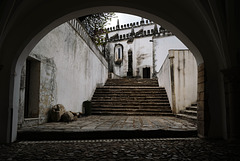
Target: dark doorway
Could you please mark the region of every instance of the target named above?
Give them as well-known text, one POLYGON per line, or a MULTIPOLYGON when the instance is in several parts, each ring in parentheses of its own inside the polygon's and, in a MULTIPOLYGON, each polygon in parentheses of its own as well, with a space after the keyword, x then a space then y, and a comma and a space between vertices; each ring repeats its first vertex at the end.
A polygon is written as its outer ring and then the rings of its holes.
POLYGON ((128 69, 127 76, 129 77, 133 77, 133 73, 132 62, 132 51, 129 51, 128 54, 128 69))
POLYGON ((143 68, 143 78, 150 78, 150 67, 145 67, 147 68, 143 68))
POLYGON ((27 118, 37 118, 39 115, 39 97, 40 79, 40 62, 37 60, 30 58, 29 57, 26 61, 26 75, 25 94, 25 98, 24 113, 24 117, 27 118))

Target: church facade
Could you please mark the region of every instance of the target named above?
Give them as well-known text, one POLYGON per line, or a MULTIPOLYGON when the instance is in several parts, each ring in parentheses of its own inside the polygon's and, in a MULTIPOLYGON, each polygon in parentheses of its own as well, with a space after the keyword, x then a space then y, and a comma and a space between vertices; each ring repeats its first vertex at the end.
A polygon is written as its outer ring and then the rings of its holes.
POLYGON ((162 65, 168 54, 168 50, 188 50, 188 48, 175 36, 169 31, 165 29, 161 26, 143 18, 140 22, 135 22, 128 24, 123 24, 121 25, 118 20, 117 26, 108 28, 108 33, 106 34, 105 41, 107 41, 105 48, 105 55, 109 64, 109 71, 121 77, 151 78, 155 77, 157 73, 160 69, 162 65))

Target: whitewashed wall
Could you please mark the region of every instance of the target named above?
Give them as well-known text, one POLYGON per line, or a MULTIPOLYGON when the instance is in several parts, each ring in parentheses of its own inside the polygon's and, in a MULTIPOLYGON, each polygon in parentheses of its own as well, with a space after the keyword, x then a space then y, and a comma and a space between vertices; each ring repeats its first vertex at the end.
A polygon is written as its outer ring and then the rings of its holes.
POLYGON ((127 40, 123 40, 115 42, 110 42, 108 45, 109 50, 112 63, 113 63, 113 72, 117 75, 121 76, 122 77, 127 76, 128 68, 128 51, 131 50, 132 52, 132 58, 133 76, 137 76, 137 70, 139 70, 139 76, 142 77, 142 69, 149 66, 152 73, 152 66, 153 68, 152 61, 153 63, 152 54, 153 46, 151 42, 149 41, 153 38, 151 37, 143 37, 141 38, 135 38, 133 42, 131 43, 127 43, 127 40), (118 44, 124 45, 123 46, 123 61, 121 65, 116 65, 114 62, 114 46, 118 44))
POLYGON ((156 66, 155 68, 157 72, 158 72, 163 64, 163 63, 167 56, 169 50, 178 50, 183 49, 181 50, 188 49, 177 37, 172 35, 173 36, 158 37, 154 37, 153 39, 154 51, 156 55, 155 57, 156 59, 156 66))
POLYGON ((160 87, 164 87, 167 93, 168 97, 171 107, 172 107, 172 92, 171 83, 171 79, 170 64, 169 58, 168 55, 164 62, 162 66, 157 75, 158 81, 160 87))
POLYGON ((172 109, 174 113, 178 113, 180 110, 185 109, 185 107, 189 106, 193 103, 196 103, 197 99, 197 72, 198 70, 196 61, 192 53, 188 50, 169 50, 169 54, 167 58, 165 59, 164 63, 159 72, 157 75, 159 80, 159 85, 165 87, 167 92, 168 96, 172 109))
POLYGON ((52 58, 56 65, 56 76, 57 90, 56 103, 60 103, 64 105, 68 110, 77 111, 81 111, 82 102, 86 100, 90 100, 96 87, 98 83, 105 83, 108 75, 107 64, 104 59, 100 60, 95 54, 100 54, 99 51, 93 51, 88 45, 69 24, 65 23, 52 31, 41 40, 37 46, 33 49, 32 54, 45 56, 49 58, 52 58))
POLYGON ((108 66, 106 61, 100 53, 98 49, 78 23, 75 21, 71 21, 71 23, 65 23, 56 28, 46 35, 36 46, 31 52, 30 56, 40 61, 41 63, 40 98, 40 111, 39 115, 41 120, 46 120, 46 116, 49 108, 56 104, 63 104, 67 110, 75 112, 82 112, 82 105, 83 101, 90 100, 95 90, 97 85, 103 85, 107 79, 108 75, 108 66))
MULTIPOLYGON (((137 77, 137 70, 139 70, 139 74, 142 78, 142 69, 146 67, 150 67, 151 75, 152 77, 153 69, 153 54, 155 54, 155 71, 158 72, 163 64, 168 54, 168 51, 172 49, 181 50, 179 49, 184 50, 188 49, 177 37, 172 35, 173 36, 147 36, 139 38, 134 38, 134 41, 131 43, 127 43, 127 40, 121 40, 114 42, 112 42, 108 43, 108 50, 110 51, 111 59, 113 66, 113 72, 118 75, 122 77, 127 76, 128 64, 128 51, 132 49, 133 57, 133 75, 137 77), (123 59, 123 63, 120 65, 115 65, 114 62, 114 47, 117 43, 123 45, 123 55, 124 53, 123 59)), ((122 32, 126 30, 121 30, 111 33, 111 34, 115 33, 119 33, 124 34, 120 32, 122 32)), ((146 27, 151 27, 149 26, 143 26, 146 27)))

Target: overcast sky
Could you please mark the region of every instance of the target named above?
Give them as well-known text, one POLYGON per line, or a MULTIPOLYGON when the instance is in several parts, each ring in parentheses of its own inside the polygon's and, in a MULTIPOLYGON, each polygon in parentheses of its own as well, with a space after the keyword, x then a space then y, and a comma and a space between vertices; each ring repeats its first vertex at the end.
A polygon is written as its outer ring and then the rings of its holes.
POLYGON ((112 18, 111 22, 109 22, 107 26, 106 27, 106 28, 116 26, 117 24, 117 19, 119 19, 120 26, 121 25, 129 23, 142 21, 141 20, 141 17, 133 15, 123 13, 119 13, 115 12, 115 17, 117 18, 112 18))

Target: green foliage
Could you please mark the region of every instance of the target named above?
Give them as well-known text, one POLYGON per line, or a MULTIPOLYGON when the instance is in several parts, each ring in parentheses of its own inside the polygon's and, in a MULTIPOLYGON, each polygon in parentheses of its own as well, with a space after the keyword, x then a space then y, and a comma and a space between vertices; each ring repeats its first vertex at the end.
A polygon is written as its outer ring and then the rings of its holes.
POLYGON ((108 21, 112 19, 115 14, 112 12, 108 13, 100 13, 84 16, 85 17, 80 17, 79 19, 93 41, 98 45, 103 45, 103 42, 101 41, 104 37, 104 34, 107 33, 107 29, 106 31, 105 26, 106 26, 108 21))

